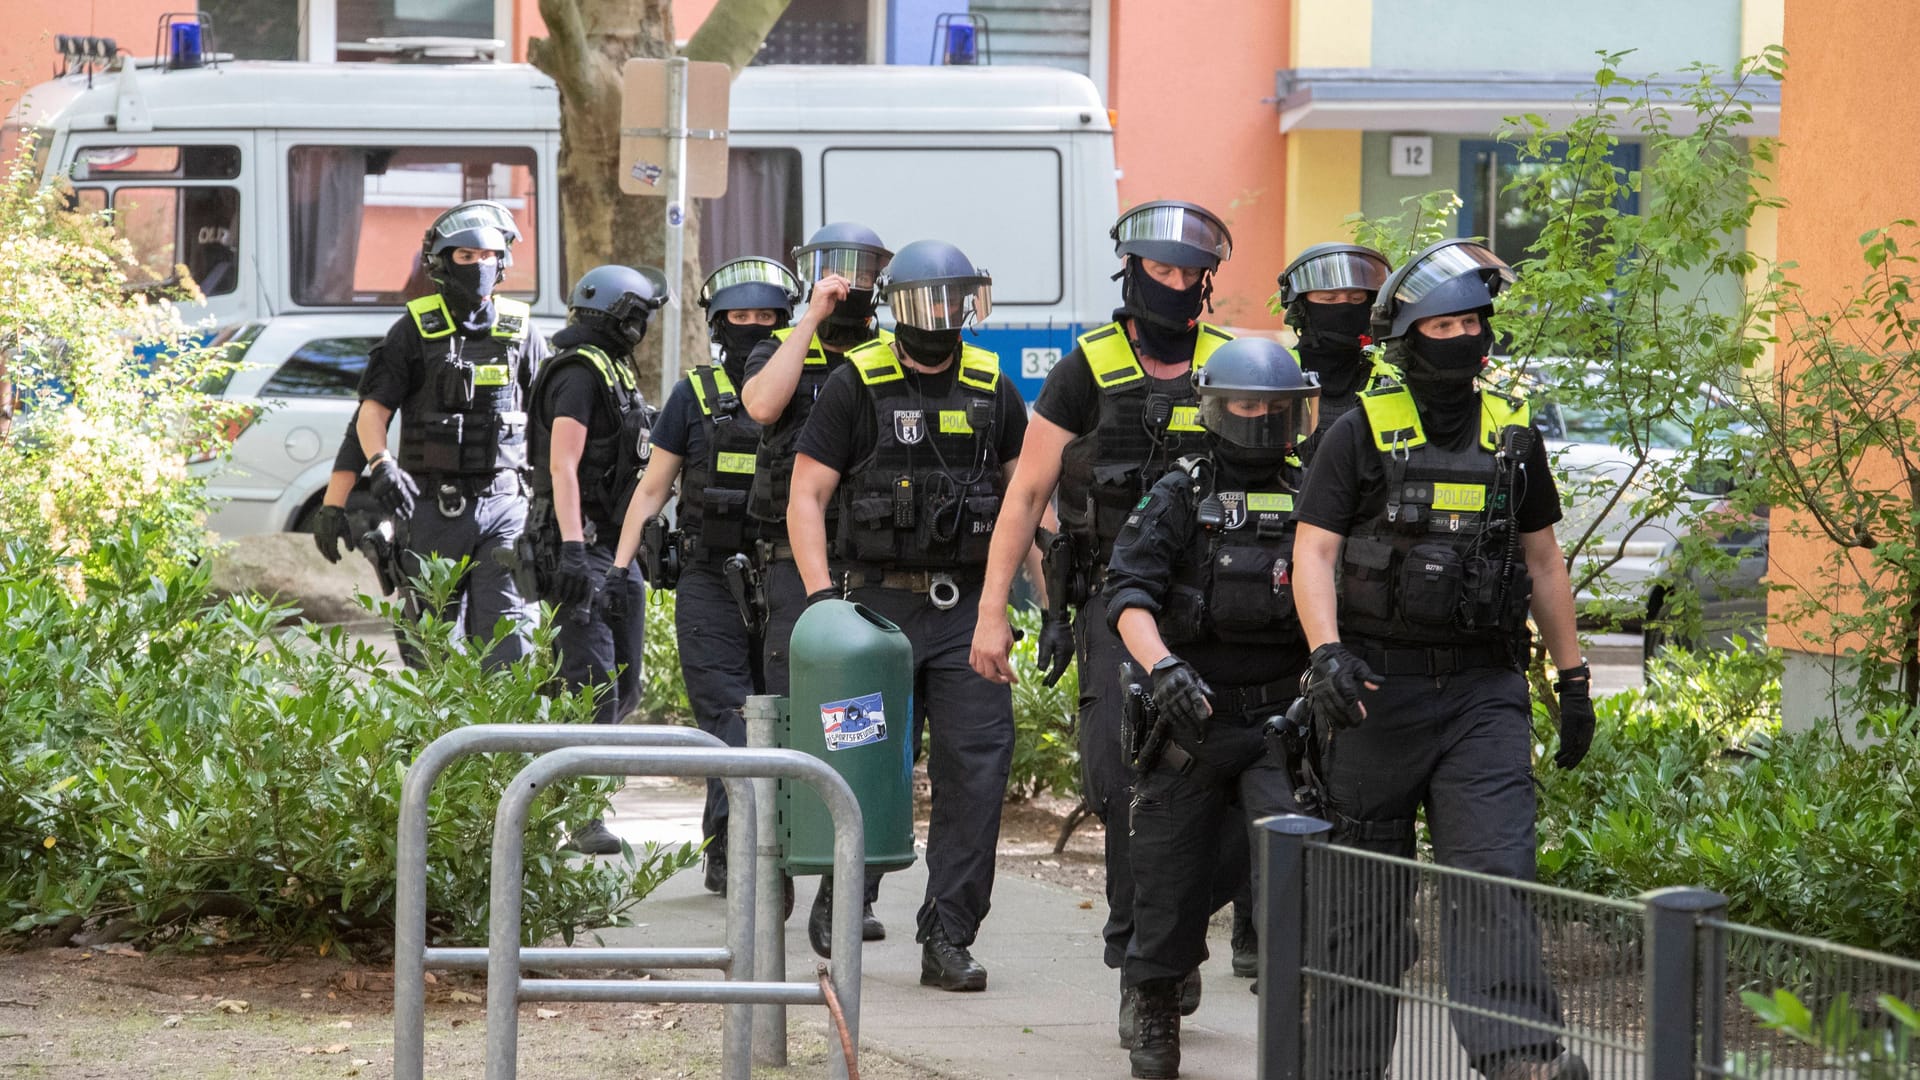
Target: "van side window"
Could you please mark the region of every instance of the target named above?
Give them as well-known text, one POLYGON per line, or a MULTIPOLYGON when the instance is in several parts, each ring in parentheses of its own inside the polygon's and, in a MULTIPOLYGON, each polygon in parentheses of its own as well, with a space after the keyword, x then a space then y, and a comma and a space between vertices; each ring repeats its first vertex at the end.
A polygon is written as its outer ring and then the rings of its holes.
POLYGON ((187 180, 233 180, 240 175, 241 158, 239 148, 231 146, 142 145, 138 146, 89 146, 78 149, 69 167, 70 178, 77 182, 93 181, 182 179, 187 180))
POLYGON ((239 190, 229 186, 120 186, 110 191, 115 230, 131 244, 136 267, 128 272, 127 283, 132 286, 174 284, 180 280, 176 267, 183 265, 206 296, 230 294, 236 288, 238 275, 239 190))
POLYGON ((315 339, 300 347, 273 374, 259 392, 259 397, 313 397, 354 398, 371 350, 381 340, 373 337, 315 339))
POLYGON ((1052 148, 975 148, 831 148, 822 154, 823 221, 855 220, 869 226, 893 244, 931 234, 959 246, 976 264, 992 272, 994 306, 1058 304, 1065 296, 1062 185, 1063 168, 1060 153, 1052 148), (929 218, 929 208, 937 208, 937 218, 929 218))
POLYGON ((709 269, 735 258, 758 254, 786 263, 792 250, 803 242, 801 156, 794 148, 729 148, 727 191, 721 198, 698 200, 701 265, 709 269))
POLYGON ((536 297, 538 201, 535 189, 536 155, 531 147, 433 146, 429 147, 309 145, 289 149, 287 180, 289 195, 289 280, 294 303, 311 306, 392 306, 435 291, 420 262, 421 238, 438 213, 464 200, 484 198, 500 202, 510 210, 521 231, 501 293, 529 301, 536 297))

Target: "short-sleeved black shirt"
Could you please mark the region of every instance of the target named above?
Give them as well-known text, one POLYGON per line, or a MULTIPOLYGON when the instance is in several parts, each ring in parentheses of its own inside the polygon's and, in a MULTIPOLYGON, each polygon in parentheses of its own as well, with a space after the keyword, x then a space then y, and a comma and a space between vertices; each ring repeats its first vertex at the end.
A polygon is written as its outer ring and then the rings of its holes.
POLYGON ((334 458, 333 472, 347 471, 358 474, 364 470, 367 460, 358 436, 357 427, 359 411, 357 406, 348 420, 342 442, 334 458))
POLYGON ((651 437, 652 446, 685 459, 697 452, 704 452, 704 430, 701 424, 694 422, 700 410, 689 378, 683 378, 673 389, 652 428, 651 437))
MULTIPOLYGON (((878 420, 871 397, 851 363, 836 370, 824 384, 797 445, 797 451, 843 474, 863 462, 874 450, 878 441, 878 420)), ((995 447, 1002 463, 1018 458, 1028 422, 1024 402, 1009 378, 1000 378, 996 392, 995 447)), ((941 372, 930 374, 904 369, 909 386, 930 397, 943 397, 952 391, 958 372, 958 363, 941 372)))
MULTIPOLYGON (((1296 507, 1295 519, 1344 536, 1365 521, 1383 512, 1386 498, 1384 455, 1374 447, 1365 409, 1356 407, 1327 430, 1314 456, 1296 507)), ((1521 533, 1535 532, 1553 525, 1563 517, 1561 503, 1542 440, 1535 438, 1534 447, 1521 468, 1515 520, 1521 533)), ((1469 426, 1462 440, 1477 438, 1478 432, 1469 426)))
MULTIPOLYGON (((1133 512, 1117 538, 1107 572, 1104 589, 1110 623, 1117 629, 1119 615, 1128 608, 1140 608, 1159 615, 1169 587, 1177 580, 1197 576, 1194 566, 1208 558, 1209 550, 1196 514, 1198 499, 1189 473, 1175 469, 1161 478, 1133 512)), ((1307 666, 1308 652, 1303 640, 1293 645, 1241 642, 1223 638, 1168 646, 1213 687, 1259 685, 1296 677, 1307 666)), ((1213 485, 1219 490, 1246 490, 1245 484, 1216 462, 1213 485)), ((1297 482, 1299 476, 1282 476, 1283 489, 1287 481, 1297 482)))
MULTIPOLYGON (((1048 374, 1034 405, 1036 414, 1076 436, 1086 435, 1099 425, 1103 395, 1094 380, 1090 365, 1082 349, 1078 345, 1054 366, 1048 374)), ((1151 391, 1179 398, 1192 394, 1192 386, 1188 374, 1184 374, 1167 379, 1149 378, 1151 391)))

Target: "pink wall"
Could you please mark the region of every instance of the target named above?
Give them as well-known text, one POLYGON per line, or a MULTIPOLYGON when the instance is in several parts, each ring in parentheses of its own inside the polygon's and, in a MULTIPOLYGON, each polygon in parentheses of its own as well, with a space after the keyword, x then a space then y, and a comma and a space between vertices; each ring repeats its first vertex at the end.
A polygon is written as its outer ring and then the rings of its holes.
POLYGON ((84 5, 65 0, 4 0, 7 32, 0 35, 0 117, 12 109, 28 88, 52 78, 57 69, 54 41, 55 34, 94 35, 115 38, 120 48, 143 58, 153 52, 157 20, 162 13, 172 10, 190 10, 194 4, 180 0, 102 0, 84 5))
POLYGON ((1275 107, 1260 100, 1273 96, 1275 71, 1287 66, 1290 4, 1279 0, 1250 4, 1237 0, 1128 0, 1113 5, 1109 100, 1118 113, 1116 153, 1123 175, 1119 185, 1120 207, 1155 198, 1185 199, 1205 206, 1226 220, 1235 240, 1234 256, 1216 277, 1215 321, 1248 328, 1278 328, 1281 322, 1266 312, 1266 302, 1286 261, 1283 233, 1284 144, 1275 107))

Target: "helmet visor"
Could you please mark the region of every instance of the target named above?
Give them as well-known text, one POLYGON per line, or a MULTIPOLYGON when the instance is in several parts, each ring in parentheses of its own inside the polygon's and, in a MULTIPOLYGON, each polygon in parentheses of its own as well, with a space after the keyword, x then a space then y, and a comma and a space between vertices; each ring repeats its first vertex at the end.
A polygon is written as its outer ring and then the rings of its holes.
POLYGON ((991 278, 979 277, 904 284, 890 289, 885 298, 898 323, 924 330, 943 330, 958 329, 984 322, 991 310, 991 278))
POLYGON ((1140 245, 1142 254, 1151 258, 1155 249, 1171 245, 1192 249, 1193 254, 1217 264, 1231 257, 1231 239, 1223 226, 1210 215, 1193 208, 1171 205, 1151 205, 1136 209, 1123 216, 1114 228, 1118 251, 1128 253, 1128 245, 1140 245))
POLYGON ((1273 392, 1234 391, 1203 395, 1200 400, 1198 417, 1202 428, 1226 442, 1246 449, 1291 450, 1316 424, 1319 400, 1317 387, 1310 391, 1296 390, 1273 392))
POLYGON ((1388 276, 1389 268, 1382 260, 1356 252, 1332 252, 1295 267, 1288 276, 1288 286, 1296 297, 1313 291, 1362 289, 1377 294, 1388 276))
POLYGON ((700 299, 702 304, 710 305, 717 293, 734 286, 761 284, 773 286, 789 296, 789 304, 798 299, 801 291, 798 281, 784 266, 770 259, 752 257, 735 260, 722 265, 711 274, 703 286, 700 299))
POLYGON ((809 248, 796 249, 796 268, 800 280, 811 284, 829 275, 837 275, 848 280, 855 289, 872 289, 879 274, 887 265, 892 257, 883 251, 840 247, 809 248))
POLYGON ((1403 306, 1413 306, 1433 291, 1465 274, 1478 274, 1486 283, 1490 294, 1497 295, 1502 285, 1511 283, 1516 279, 1513 270, 1493 252, 1478 243, 1467 242, 1445 246, 1431 252, 1407 270, 1394 292, 1394 298, 1403 306))
POLYGON ((436 222, 434 228, 440 239, 451 239, 462 233, 496 230, 510 243, 517 241, 521 236, 511 216, 504 208, 492 203, 480 202, 453 207, 436 222))

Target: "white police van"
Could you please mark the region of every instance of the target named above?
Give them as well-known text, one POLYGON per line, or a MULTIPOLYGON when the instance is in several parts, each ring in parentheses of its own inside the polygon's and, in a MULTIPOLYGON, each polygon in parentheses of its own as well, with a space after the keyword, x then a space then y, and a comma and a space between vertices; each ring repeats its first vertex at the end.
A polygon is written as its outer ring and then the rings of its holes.
MULTIPOLYGON (((293 314, 393 311, 428 287, 418 265, 419 236, 438 211, 464 198, 489 197, 509 205, 524 230, 505 291, 529 301, 545 325, 562 318, 571 269, 562 265, 556 168, 560 143, 557 90, 550 79, 528 65, 230 62, 170 70, 164 62, 122 63, 109 72, 68 75, 33 88, 7 120, 5 146, 35 129, 46 178, 66 177, 84 207, 114 207, 150 281, 163 282, 184 264, 208 298, 201 315, 223 325, 293 314)), ((732 86, 729 193, 703 209, 703 265, 750 253, 782 257, 826 221, 853 220, 870 225, 895 248, 922 237, 953 241, 994 275, 994 310, 978 341, 996 352, 1027 396, 1079 332, 1106 321, 1117 295, 1108 230, 1117 212, 1112 126, 1092 82, 1077 73, 1037 67, 749 67, 732 86)))

